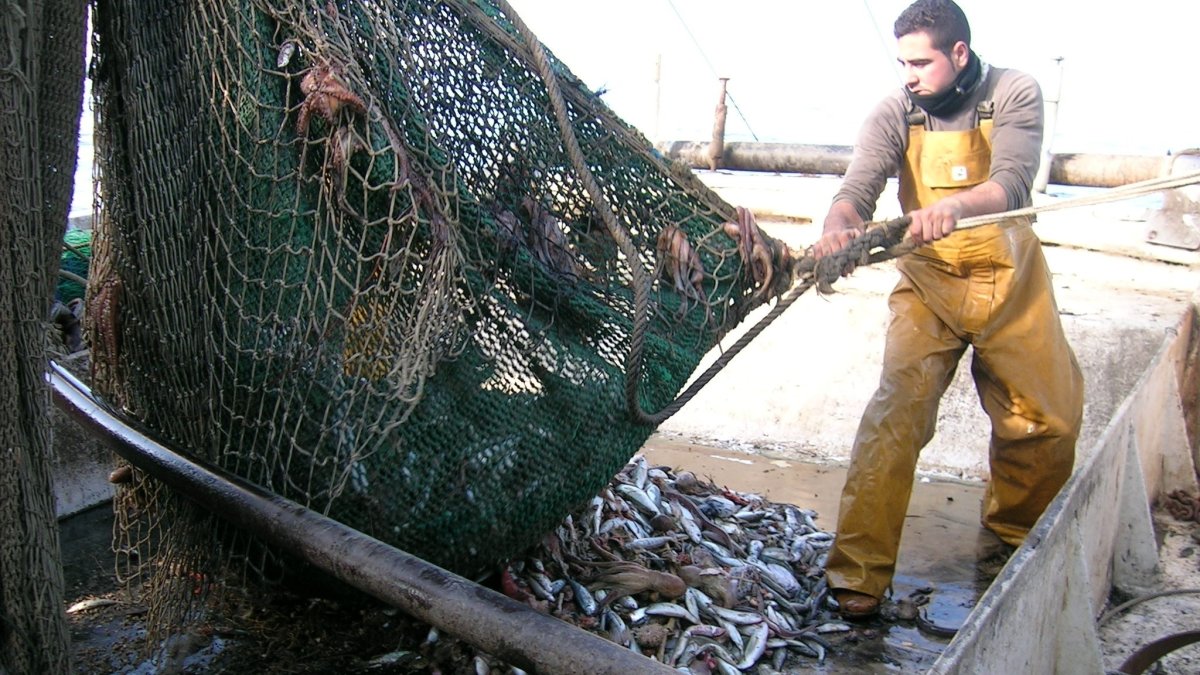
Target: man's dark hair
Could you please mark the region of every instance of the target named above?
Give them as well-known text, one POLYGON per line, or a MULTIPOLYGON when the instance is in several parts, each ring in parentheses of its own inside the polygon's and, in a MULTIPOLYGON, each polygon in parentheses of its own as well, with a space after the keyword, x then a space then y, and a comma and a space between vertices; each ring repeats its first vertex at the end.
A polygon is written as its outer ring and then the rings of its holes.
POLYGON ((928 34, 933 47, 948 55, 955 44, 960 41, 970 47, 970 28, 965 13, 953 0, 916 0, 899 15, 894 25, 894 32, 896 39, 917 32, 924 32, 928 34))

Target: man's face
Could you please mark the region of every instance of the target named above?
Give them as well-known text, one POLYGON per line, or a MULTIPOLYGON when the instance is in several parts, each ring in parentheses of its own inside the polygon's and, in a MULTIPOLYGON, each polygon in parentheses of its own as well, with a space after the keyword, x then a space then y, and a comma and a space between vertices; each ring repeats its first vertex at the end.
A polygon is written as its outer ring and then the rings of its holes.
POLYGON ((969 51, 964 42, 959 42, 954 45, 949 56, 933 47, 929 34, 922 31, 906 34, 898 39, 898 61, 904 69, 904 83, 914 94, 929 95, 940 93, 949 88, 960 71, 965 67, 969 51))

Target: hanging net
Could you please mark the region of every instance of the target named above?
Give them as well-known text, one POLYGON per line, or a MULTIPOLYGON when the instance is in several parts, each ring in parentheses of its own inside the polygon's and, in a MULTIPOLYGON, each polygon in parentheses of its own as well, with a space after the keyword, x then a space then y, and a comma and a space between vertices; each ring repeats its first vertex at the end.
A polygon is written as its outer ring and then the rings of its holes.
MULTIPOLYGON (((119 3, 99 1, 92 69, 97 112, 97 219, 86 311, 94 390, 160 440, 447 569, 470 575, 535 544, 569 512, 597 493, 636 452, 671 408, 705 353, 752 309, 791 285, 787 247, 761 234, 685 169, 666 160, 533 38, 503 0, 295 2, 209 2, 119 3)), ((143 496, 117 499, 129 550, 163 544, 159 491, 137 476, 125 486, 143 496)))

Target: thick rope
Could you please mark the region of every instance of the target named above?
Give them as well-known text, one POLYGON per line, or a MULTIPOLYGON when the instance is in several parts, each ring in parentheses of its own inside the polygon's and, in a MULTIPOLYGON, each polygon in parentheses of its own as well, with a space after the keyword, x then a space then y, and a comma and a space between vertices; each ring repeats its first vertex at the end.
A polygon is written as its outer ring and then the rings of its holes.
MULTIPOLYGON (((1098 193, 1002 212, 959 219, 954 232, 996 223, 1008 219, 1028 217, 1039 213, 1092 206, 1146 196, 1162 191, 1184 187, 1200 183, 1200 171, 1174 176, 1151 179, 1105 190, 1098 193)), ((904 255, 918 247, 912 239, 905 234, 903 241, 885 250, 871 254, 865 264, 872 264, 904 255)))
POLYGON ((956 230, 968 229, 996 222, 1003 219, 1034 215, 1045 212, 1096 205, 1140 197, 1171 189, 1183 187, 1200 183, 1200 171, 1176 176, 1157 178, 1108 189, 1102 192, 994 214, 975 216, 961 219, 956 226, 956 230))

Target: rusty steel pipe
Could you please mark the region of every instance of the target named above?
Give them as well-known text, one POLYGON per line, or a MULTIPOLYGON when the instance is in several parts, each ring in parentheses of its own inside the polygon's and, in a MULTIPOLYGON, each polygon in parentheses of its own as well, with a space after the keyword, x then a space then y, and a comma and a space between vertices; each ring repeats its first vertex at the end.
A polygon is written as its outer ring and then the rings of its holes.
MULTIPOLYGON (((852 146, 745 142, 725 142, 722 151, 721 168, 732 170, 823 175, 843 175, 849 165, 853 150, 852 146)), ((1167 175, 1170 157, 1096 154, 1060 154, 1052 154, 1049 178, 1051 184, 1085 187, 1110 188, 1161 177, 1167 175)), ((689 141, 667 141, 655 145, 658 151, 669 158, 678 160, 693 168, 709 168, 709 143, 689 141)))
POLYGON ((1049 184, 1104 188, 1121 186, 1162 177, 1168 175, 1170 167, 1170 156, 1107 155, 1103 154, 1060 154, 1052 154, 1049 178, 1049 184))
POLYGON ((99 434, 111 448, 140 469, 237 526, 297 555, 328 574, 463 640, 506 663, 531 672, 561 674, 675 673, 674 669, 534 609, 377 540, 322 515, 266 491, 220 469, 166 448, 114 415, 93 399, 88 388, 57 364, 51 363, 47 377, 56 404, 84 427, 99 434))
MULTIPOLYGON (((721 168, 733 170, 790 173, 843 175, 849 163, 852 149, 848 146, 820 145, 804 145, 780 143, 725 142, 722 151, 721 168)), ((693 168, 708 168, 709 143, 686 141, 670 141, 656 144, 658 151, 669 158, 676 159, 693 168)))

